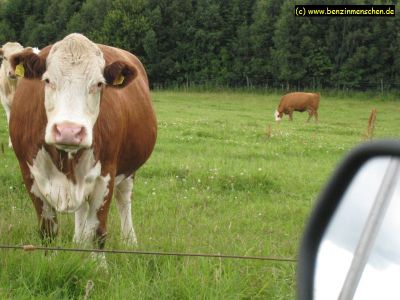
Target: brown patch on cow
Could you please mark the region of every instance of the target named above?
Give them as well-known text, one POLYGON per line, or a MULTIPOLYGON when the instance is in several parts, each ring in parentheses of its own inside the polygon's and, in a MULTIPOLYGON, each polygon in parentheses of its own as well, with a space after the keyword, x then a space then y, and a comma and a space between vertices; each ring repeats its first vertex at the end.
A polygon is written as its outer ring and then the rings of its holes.
POLYGON ((115 86, 119 88, 122 88, 129 84, 132 80, 136 78, 137 74, 137 71, 135 67, 125 62, 121 61, 116 61, 106 66, 104 70, 104 76, 108 85, 115 86), (121 83, 115 84, 115 80, 116 81, 121 77, 119 76, 123 76, 123 79, 121 83))
POLYGON ((19 157, 24 157, 25 161, 20 163, 25 164, 28 163, 32 165, 33 160, 40 149, 45 145, 44 141, 45 127, 47 122, 47 118, 44 106, 44 85, 43 81, 29 80, 22 78, 15 94, 11 109, 12 113, 10 117, 10 134, 15 154, 19 157))
POLYGON ((82 154, 86 149, 80 149, 77 153, 70 157, 68 153, 62 150, 57 149, 55 146, 45 144, 44 147, 47 152, 50 156, 54 164, 60 172, 66 175, 66 177, 70 180, 75 184, 76 184, 75 168, 82 154))
POLYGON ((46 70, 46 59, 32 52, 32 48, 21 52, 10 57, 10 62, 14 71, 18 64, 22 64, 25 70, 24 77, 28 79, 41 79, 42 75, 46 70))

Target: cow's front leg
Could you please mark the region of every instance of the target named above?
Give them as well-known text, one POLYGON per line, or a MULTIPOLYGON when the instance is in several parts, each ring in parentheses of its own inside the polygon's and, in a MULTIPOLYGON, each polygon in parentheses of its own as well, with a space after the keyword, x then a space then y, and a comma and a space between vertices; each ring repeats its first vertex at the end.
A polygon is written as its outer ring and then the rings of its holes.
MULTIPOLYGON (((110 202, 106 200, 109 198, 109 189, 108 185, 110 180, 110 176, 102 177, 100 176, 96 181, 93 194, 89 197, 88 201, 84 201, 81 207, 75 213, 75 225, 74 242, 84 246, 90 247, 93 243, 98 242, 99 248, 104 248, 105 238, 105 232, 99 237, 99 228, 102 228, 101 224, 102 224, 101 220, 98 216, 99 211, 103 211, 104 203, 110 202)), ((103 270, 107 270, 107 263, 104 253, 97 253, 95 252, 91 254, 98 264, 103 270)))
POLYGON ((99 176, 95 179, 95 183, 92 194, 88 198, 87 203, 76 212, 75 229, 77 240, 91 243, 94 242, 98 242, 99 248, 104 248, 106 233, 106 221, 113 190, 113 183, 114 179, 110 180, 111 176, 108 174, 104 176, 99 176))
POLYGON ((291 108, 288 113, 289 115, 289 120, 292 121, 293 121, 293 111, 291 108))
POLYGON ((87 246, 91 246, 93 242, 97 242, 98 238, 98 232, 102 222, 98 215, 99 211, 103 210, 104 204, 108 202, 109 196, 112 191, 112 185, 110 182, 110 175, 105 176, 100 176, 93 180, 95 180, 93 191, 83 203, 81 207, 75 212, 75 225, 74 242, 87 246))
POLYGON ((74 234, 73 241, 78 244, 83 244, 88 241, 88 237, 87 239, 86 234, 88 231, 86 227, 89 208, 89 204, 88 202, 84 202, 77 212, 75 212, 75 230, 74 234))
POLYGON ((105 246, 106 239, 107 235, 107 229, 106 227, 107 223, 107 219, 111 202, 112 196, 113 195, 114 179, 113 179, 109 181, 108 188, 108 193, 101 199, 103 199, 101 204, 99 208, 95 210, 95 217, 98 221, 98 225, 96 231, 96 240, 98 243, 98 247, 102 250, 105 246))
POLYGON ((31 175, 30 170, 27 164, 20 164, 22 172, 24 183, 28 191, 29 196, 31 199, 35 209, 37 216, 39 228, 39 233, 43 241, 48 242, 55 238, 58 232, 58 225, 56 212, 52 206, 45 201, 45 196, 40 192, 31 175))
POLYGON ((29 195, 31 199, 35 209, 37 216, 39 228, 39 234, 43 241, 49 242, 54 239, 58 232, 58 227, 57 216, 55 210, 48 204, 40 198, 35 195, 34 193, 30 192, 29 195))

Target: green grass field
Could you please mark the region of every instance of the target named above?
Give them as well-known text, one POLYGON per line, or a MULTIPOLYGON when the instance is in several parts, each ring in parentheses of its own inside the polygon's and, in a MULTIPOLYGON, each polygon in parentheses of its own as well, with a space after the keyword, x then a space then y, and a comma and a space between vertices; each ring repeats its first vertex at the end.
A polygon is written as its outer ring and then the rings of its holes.
MULTIPOLYGON (((300 238, 316 197, 334 168, 348 150, 363 141, 371 108, 378 108, 374 138, 400 138, 400 101, 382 101, 377 98, 321 97, 320 123, 306 122, 307 113, 295 113, 293 123, 286 116, 281 123, 275 123, 273 115, 280 96, 244 93, 213 93, 153 92, 153 99, 158 118, 159 130, 157 144, 151 158, 138 173, 134 186, 133 219, 139 242, 138 250, 214 253, 296 258, 300 238)), ((243 261, 227 259, 146 256, 107 254, 108 270, 98 269, 89 254, 63 253, 23 252, 19 250, 0 250, 0 299, 83 299, 88 280, 95 283, 88 299, 295 299, 295 281, 296 263, 286 262, 243 261)), ((5 115, 0 120, 0 141, 6 146, 4 153, 0 152, 0 244, 40 244, 35 213, 22 182, 18 164, 12 151, 8 148, 5 115)), ((61 230, 53 246, 72 247, 73 215, 59 215, 61 230)), ((107 249, 121 249, 119 219, 114 204, 109 219, 107 249)))

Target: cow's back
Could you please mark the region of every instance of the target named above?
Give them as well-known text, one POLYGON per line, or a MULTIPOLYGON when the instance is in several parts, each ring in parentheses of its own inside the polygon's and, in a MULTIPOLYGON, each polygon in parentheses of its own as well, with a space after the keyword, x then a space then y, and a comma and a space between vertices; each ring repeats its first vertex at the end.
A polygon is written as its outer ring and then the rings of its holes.
POLYGON ((319 94, 312 93, 298 92, 292 92, 294 93, 289 93, 281 97, 280 105, 284 108, 287 107, 291 107, 295 109, 304 109, 311 105, 312 106, 316 108, 318 108, 319 102, 319 94))

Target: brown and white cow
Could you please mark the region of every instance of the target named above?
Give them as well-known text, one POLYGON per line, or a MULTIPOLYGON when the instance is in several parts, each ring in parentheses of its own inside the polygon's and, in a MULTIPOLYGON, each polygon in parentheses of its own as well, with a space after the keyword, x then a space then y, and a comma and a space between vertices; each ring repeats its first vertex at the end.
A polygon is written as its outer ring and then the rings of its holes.
POLYGON ((275 120, 280 121, 284 114, 288 114, 291 121, 293 120, 293 111, 297 111, 301 112, 308 111, 309 115, 308 122, 313 115, 318 122, 318 110, 320 99, 320 94, 318 93, 293 92, 282 96, 281 100, 275 113, 275 120))
MULTIPOLYGON (((23 46, 17 42, 6 42, 0 49, 0 57, 1 61, 0 74, 0 100, 3 107, 5 111, 7 119, 7 124, 9 124, 11 104, 14 96, 18 81, 18 79, 11 67, 10 60, 11 56, 15 54, 24 50, 23 46)), ((29 47, 24 49, 29 49, 33 51, 37 51, 37 47, 35 50, 29 47)), ((12 147, 11 142, 9 139, 9 146, 12 147)))
POLYGON ((138 58, 129 52, 113 47, 93 43, 83 35, 74 33, 67 36, 62 40, 41 50, 38 55, 31 52, 23 52, 12 57, 12 66, 24 76, 17 89, 12 106, 10 124, 10 131, 12 143, 21 168, 24 182, 35 207, 42 237, 53 237, 57 232, 58 226, 56 212, 75 212, 75 226, 74 241, 78 243, 99 242, 99 247, 104 247, 106 232, 106 223, 112 196, 114 193, 121 220, 122 234, 125 241, 130 244, 136 244, 136 236, 132 225, 131 208, 131 195, 135 171, 148 159, 155 145, 157 128, 155 115, 151 102, 147 76, 145 70, 138 58))

